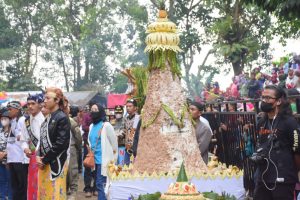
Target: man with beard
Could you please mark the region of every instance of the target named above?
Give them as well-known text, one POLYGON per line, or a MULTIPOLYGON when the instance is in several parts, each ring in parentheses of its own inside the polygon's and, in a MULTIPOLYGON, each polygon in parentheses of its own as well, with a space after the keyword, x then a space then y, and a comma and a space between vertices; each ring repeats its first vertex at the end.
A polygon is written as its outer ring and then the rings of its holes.
POLYGON ((261 110, 264 112, 264 116, 258 121, 258 148, 251 158, 257 165, 256 177, 257 177, 254 195, 254 200, 268 200, 277 199, 294 200, 294 194, 295 184, 298 179, 297 170, 297 166, 299 162, 299 158, 298 155, 300 154, 298 124, 296 120, 292 115, 290 105, 287 99, 287 96, 283 89, 274 85, 266 86, 262 94, 261 110))
POLYGON ((43 100, 43 94, 37 94, 35 95, 29 95, 27 99, 27 104, 29 115, 24 116, 20 118, 19 123, 20 124, 21 146, 24 152, 28 158, 30 158, 28 173, 27 200, 37 199, 38 185, 37 176, 38 170, 36 160, 36 149, 38 148, 40 136, 40 132, 41 124, 44 122, 45 118, 41 112, 43 100))

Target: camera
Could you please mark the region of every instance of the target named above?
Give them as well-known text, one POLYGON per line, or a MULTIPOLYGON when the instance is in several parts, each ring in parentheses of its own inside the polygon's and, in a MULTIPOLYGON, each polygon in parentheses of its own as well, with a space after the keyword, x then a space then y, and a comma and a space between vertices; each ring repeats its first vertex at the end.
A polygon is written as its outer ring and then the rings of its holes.
POLYGON ((268 152, 266 148, 262 148, 262 147, 258 149, 257 150, 255 153, 254 152, 250 158, 250 160, 254 162, 255 163, 261 163, 266 157, 267 159, 268 152))
POLYGON ((273 141, 276 139, 276 135, 272 134, 271 133, 268 137, 267 141, 262 144, 256 151, 256 152, 252 154, 252 155, 249 159, 255 163, 257 163, 258 164, 263 162, 265 160, 263 159, 268 159, 268 154, 270 150, 271 146, 272 143, 276 141, 273 141))

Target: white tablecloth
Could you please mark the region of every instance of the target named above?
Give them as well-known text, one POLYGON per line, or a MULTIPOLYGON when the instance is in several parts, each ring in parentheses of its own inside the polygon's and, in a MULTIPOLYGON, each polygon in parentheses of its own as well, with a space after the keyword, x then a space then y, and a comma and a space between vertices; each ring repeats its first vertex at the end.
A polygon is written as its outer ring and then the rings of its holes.
MULTIPOLYGON (((109 193, 109 200, 127 200, 132 195, 137 198, 141 194, 143 194, 159 192, 163 193, 167 191, 168 187, 172 182, 176 182, 176 178, 162 178, 160 179, 148 179, 140 180, 142 179, 128 180, 119 180, 110 182, 109 193)), ((228 179, 230 178, 221 179, 223 178, 209 179, 200 179, 194 178, 190 181, 196 185, 197 190, 200 192, 208 192, 213 191, 219 194, 223 192, 233 195, 238 199, 244 199, 245 192, 243 186, 243 178, 241 177, 239 178, 234 178, 228 179)))

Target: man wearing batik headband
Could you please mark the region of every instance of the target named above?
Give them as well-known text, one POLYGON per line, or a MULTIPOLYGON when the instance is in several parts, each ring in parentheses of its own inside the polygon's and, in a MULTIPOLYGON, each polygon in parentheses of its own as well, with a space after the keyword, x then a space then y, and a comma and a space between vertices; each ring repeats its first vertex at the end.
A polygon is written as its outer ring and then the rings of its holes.
POLYGON ((20 127, 21 141, 21 146, 24 152, 29 159, 30 157, 28 172, 27 198, 29 200, 36 199, 38 190, 38 183, 37 176, 38 170, 36 160, 36 149, 38 149, 39 142, 40 136, 40 131, 41 125, 45 120, 44 116, 41 111, 42 107, 43 99, 43 94, 39 94, 31 95, 29 94, 27 101, 28 115, 26 115, 19 120, 20 127))
POLYGON ((40 142, 37 159, 37 163, 39 167, 38 178, 39 187, 38 191, 39 199, 67 199, 66 182, 68 164, 68 151, 70 143, 70 134, 71 136, 70 123, 69 118, 67 114, 68 112, 68 105, 64 102, 67 102, 62 92, 59 88, 47 88, 44 100, 44 106, 49 110, 50 114, 42 124, 40 134, 40 142))

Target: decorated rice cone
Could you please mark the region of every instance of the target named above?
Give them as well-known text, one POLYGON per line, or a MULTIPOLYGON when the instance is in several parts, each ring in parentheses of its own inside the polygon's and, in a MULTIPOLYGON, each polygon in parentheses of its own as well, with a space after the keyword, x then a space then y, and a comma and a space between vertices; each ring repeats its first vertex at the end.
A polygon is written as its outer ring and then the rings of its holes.
POLYGON ((191 173, 204 169, 205 170, 206 166, 201 157, 194 130, 194 128, 187 112, 186 97, 180 82, 181 73, 176 54, 182 50, 178 47, 179 41, 176 25, 168 20, 167 17, 159 17, 156 22, 149 25, 147 31, 149 34, 146 39, 147 46, 145 51, 149 53, 149 63, 148 68, 150 72, 147 91, 147 95, 142 114, 142 127, 140 133, 136 159, 134 165, 134 170, 141 172, 147 171, 149 173, 158 172, 156 173, 173 171, 179 168, 184 160, 187 171, 191 173))

